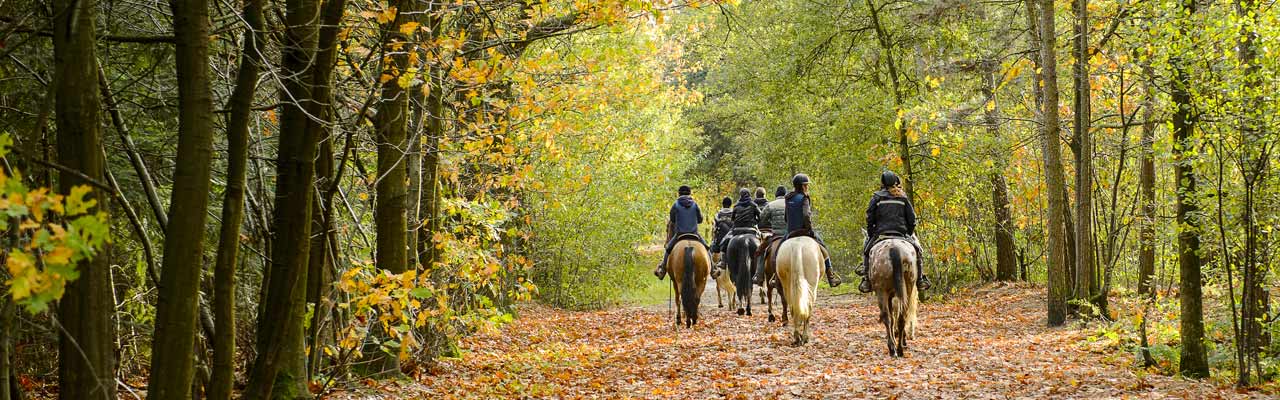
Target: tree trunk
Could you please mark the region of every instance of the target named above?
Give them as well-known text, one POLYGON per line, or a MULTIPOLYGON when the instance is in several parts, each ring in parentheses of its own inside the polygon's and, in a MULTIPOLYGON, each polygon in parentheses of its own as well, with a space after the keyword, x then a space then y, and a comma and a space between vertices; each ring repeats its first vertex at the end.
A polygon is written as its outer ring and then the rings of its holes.
POLYGON ((194 347, 202 266, 204 235, 210 186, 213 128, 213 104, 208 65, 208 0, 173 0, 171 4, 176 44, 176 63, 179 98, 179 138, 177 158, 183 161, 176 165, 166 235, 156 311, 156 326, 153 341, 148 395, 157 398, 184 398, 189 395, 194 373, 194 347))
POLYGON ((898 154, 903 170, 903 185, 909 199, 916 199, 914 188, 914 180, 907 123, 903 119, 903 114, 905 109, 903 89, 901 87, 897 62, 894 55, 894 47, 887 31, 881 23, 878 6, 871 0, 866 0, 875 30, 877 39, 882 51, 884 52, 894 100, 895 115, 897 119, 896 125, 898 154))
POLYGON ((1145 99, 1143 106, 1143 121, 1141 135, 1141 154, 1140 177, 1141 206, 1139 249, 1139 272, 1138 293, 1155 299, 1154 281, 1155 277, 1155 231, 1156 217, 1154 147, 1156 124, 1154 120, 1155 93, 1150 80, 1154 73, 1149 66, 1144 66, 1144 73, 1147 77, 1144 84, 1145 99))
MULTIPOLYGON (((1195 150, 1195 123, 1192 111, 1189 76, 1186 70, 1188 62, 1183 58, 1190 55, 1184 53, 1172 59, 1174 72, 1171 97, 1176 107, 1173 117, 1175 166, 1175 176, 1177 180, 1177 216, 1179 243, 1180 297, 1181 306, 1180 333, 1182 346, 1179 369, 1185 377, 1200 378, 1209 377, 1209 372, 1204 342, 1200 246, 1198 207, 1195 202, 1196 188, 1196 175, 1194 170, 1195 150)), ((1196 0, 1182 0, 1182 7, 1187 18, 1192 19, 1196 12, 1196 0)), ((1182 29, 1182 37, 1189 37, 1185 25, 1182 29)))
POLYGON ((1235 5, 1237 17, 1246 20, 1236 52, 1241 64, 1245 67, 1243 73, 1246 84, 1243 90, 1248 93, 1240 99, 1244 115, 1240 129, 1242 147, 1240 160, 1245 189, 1242 218, 1246 230, 1241 311, 1243 324, 1246 364, 1241 370, 1241 383, 1247 385, 1251 367, 1260 379, 1263 374, 1259 356, 1270 345, 1263 320, 1268 318, 1269 308, 1266 285, 1267 264, 1258 261, 1259 236, 1264 225, 1258 221, 1255 208, 1256 194, 1265 192, 1264 188, 1273 144, 1264 130, 1265 100, 1257 90, 1264 87, 1257 60, 1258 16, 1263 11, 1258 9, 1257 0, 1237 0, 1235 5))
POLYGON ((1055 49, 1056 37, 1055 11, 1053 0, 1041 0, 1039 25, 1040 41, 1041 74, 1040 79, 1043 85, 1043 129, 1042 134, 1044 158, 1044 170, 1049 208, 1047 217, 1048 227, 1047 265, 1048 273, 1048 325, 1059 326, 1065 323, 1067 308, 1068 282, 1070 278, 1066 273, 1066 203, 1066 196, 1059 137, 1059 118, 1058 111, 1059 97, 1057 81, 1057 62, 1055 49))
MULTIPOLYGON (((102 137, 100 116, 101 104, 99 94, 95 48, 95 27, 96 3, 70 0, 53 1, 55 111, 56 118, 58 163, 89 178, 102 181, 105 175, 105 162, 101 148, 102 137)), ((88 400, 116 398, 115 325, 111 322, 114 311, 109 262, 104 249, 94 257, 76 263, 79 278, 68 283, 58 306, 59 362, 59 397, 63 399, 88 400)), ((59 173, 59 193, 69 193, 74 186, 89 184, 74 173, 59 173)), ((97 211, 105 213, 109 210, 108 196, 95 191, 88 196, 98 202, 97 211)))
POLYGON ((1102 310, 1100 281, 1095 260, 1095 246, 1093 232, 1093 145, 1091 130, 1091 91, 1089 79, 1089 27, 1088 0, 1074 0, 1073 4, 1076 16, 1074 46, 1073 80, 1074 84, 1074 135, 1079 151, 1076 158, 1076 205, 1075 242, 1076 282, 1079 299, 1087 301, 1102 310))
POLYGON ((224 400, 232 398, 235 372, 235 272, 240 244, 241 225, 244 217, 245 185, 248 154, 249 121, 262 59, 260 44, 264 42, 263 28, 264 24, 263 0, 249 0, 244 4, 243 15, 246 26, 240 63, 235 86, 227 105, 231 112, 227 122, 228 165, 222 211, 222 220, 214 273, 214 304, 215 334, 212 340, 212 374, 207 397, 213 400, 224 400))
MULTIPOLYGON (((1017 279, 1017 271, 1011 218, 1010 201, 1008 195, 1008 183, 1003 175, 1006 162, 1001 151, 997 151, 992 155, 998 160, 989 175, 992 186, 992 198, 993 216, 995 220, 994 231, 996 246, 996 279, 1000 281, 1013 281, 1017 279)), ((998 117, 996 73, 995 63, 991 63, 992 68, 985 69, 983 73, 984 87, 984 95, 990 103, 984 107, 985 111, 985 122, 993 138, 998 139, 1000 135, 998 117)))
POLYGON ((317 49, 318 4, 317 0, 285 0, 286 28, 282 52, 283 108, 280 127, 275 203, 272 260, 263 301, 266 305, 258 321, 258 351, 244 396, 245 400, 257 400, 269 398, 308 398, 302 328, 305 309, 311 227, 311 205, 313 200, 316 147, 319 136, 318 129, 312 129, 309 115, 317 108, 312 100, 312 69, 319 64, 313 59, 317 49))
MULTIPOLYGON (((400 82, 402 77, 408 77, 409 52, 417 51, 411 42, 413 37, 400 32, 400 26, 415 19, 417 14, 413 12, 414 3, 408 0, 400 0, 397 7, 398 12, 395 21, 384 29, 385 66, 383 72, 382 96, 378 104, 376 141, 377 149, 377 171, 375 213, 375 222, 377 241, 375 261, 378 268, 393 274, 403 273, 408 269, 407 182, 407 152, 408 94, 404 89, 410 85, 406 82, 400 82)), ((381 351, 375 351, 369 355, 375 359, 370 372, 377 374, 396 374, 399 369, 399 358, 381 351)))
POLYGON ((13 315, 16 309, 10 296, 0 296, 0 400, 15 400, 12 394, 12 388, 17 386, 17 382, 11 381, 10 376, 12 375, 13 363, 13 349, 12 345, 13 339, 13 315))

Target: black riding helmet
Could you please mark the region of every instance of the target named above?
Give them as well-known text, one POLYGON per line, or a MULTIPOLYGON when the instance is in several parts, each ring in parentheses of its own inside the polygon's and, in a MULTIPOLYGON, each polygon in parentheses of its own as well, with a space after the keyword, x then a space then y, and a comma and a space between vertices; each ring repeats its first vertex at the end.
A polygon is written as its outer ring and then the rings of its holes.
POLYGON ((678 190, 678 194, 682 196, 691 195, 691 188, 688 186, 680 186, 678 190))
POLYGON ((893 172, 889 170, 885 170, 881 175, 880 180, 881 180, 882 188, 890 188, 896 186, 901 183, 900 178, 893 172))
POLYGON ((787 191, 785 187, 780 185, 775 190, 775 196, 777 197, 781 197, 786 195, 787 191))
POLYGON ((733 204, 733 201, 731 197, 725 196, 722 200, 722 208, 731 208, 733 204))
POLYGON ((798 189, 803 185, 811 183, 810 178, 806 174, 800 173, 802 174, 797 174, 793 177, 792 182, 794 187, 798 189))
POLYGON ((741 188, 739 191, 739 198, 741 199, 750 200, 751 198, 751 193, 749 189, 745 188, 741 188))

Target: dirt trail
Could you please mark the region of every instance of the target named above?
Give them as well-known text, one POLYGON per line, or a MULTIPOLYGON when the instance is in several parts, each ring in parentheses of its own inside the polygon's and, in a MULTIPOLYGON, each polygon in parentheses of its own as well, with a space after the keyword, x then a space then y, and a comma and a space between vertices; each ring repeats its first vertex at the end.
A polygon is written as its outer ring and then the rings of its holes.
POLYGON ((475 335, 463 341, 464 358, 446 361, 418 382, 380 387, 381 393, 399 398, 954 398, 975 399, 1046 398, 1244 398, 1261 394, 1245 395, 1207 383, 1153 375, 1139 376, 1127 366, 1133 359, 1082 345, 1086 334, 1078 330, 1044 327, 1043 289, 1022 285, 982 288, 947 301, 923 303, 919 330, 904 359, 890 359, 886 354, 882 327, 874 321, 878 312, 868 296, 821 296, 815 315, 814 343, 798 348, 790 346, 788 332, 780 323, 768 324, 763 312, 745 318, 716 307, 712 286, 703 302, 704 324, 692 330, 673 330, 665 307, 631 307, 592 312, 570 312, 539 306, 524 307, 517 321, 497 331, 475 335))

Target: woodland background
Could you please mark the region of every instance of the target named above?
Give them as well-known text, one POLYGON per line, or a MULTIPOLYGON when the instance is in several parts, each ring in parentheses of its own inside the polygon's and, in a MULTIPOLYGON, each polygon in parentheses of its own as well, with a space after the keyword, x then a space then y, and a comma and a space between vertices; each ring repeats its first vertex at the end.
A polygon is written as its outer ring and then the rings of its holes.
POLYGON ((369 378, 422 374, 442 358, 458 357, 458 339, 511 322, 523 300, 580 310, 661 299, 666 286, 649 278, 676 186, 690 183, 707 217, 737 187, 775 187, 799 171, 814 177, 816 221, 844 275, 859 261, 865 204, 883 167, 901 173, 917 209, 938 294, 981 282, 1023 280, 1044 285, 1049 326, 1085 320, 1139 368, 1254 386, 1272 380, 1279 368, 1271 294, 1280 194, 1272 166, 1280 126, 1276 3, 1268 1, 1132 0, 598 1, 210 0, 136 1, 22 0, 0 2, 0 230, 6 230, 0 324, 0 390, 0 400, 29 397, 303 398, 369 378))

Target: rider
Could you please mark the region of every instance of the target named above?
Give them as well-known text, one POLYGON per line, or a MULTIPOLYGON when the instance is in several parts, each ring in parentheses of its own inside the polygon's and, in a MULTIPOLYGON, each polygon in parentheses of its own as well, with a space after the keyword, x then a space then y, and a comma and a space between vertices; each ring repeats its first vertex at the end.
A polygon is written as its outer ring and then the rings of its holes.
POLYGON ((732 208, 733 219, 732 232, 721 239, 719 246, 721 251, 727 250, 728 243, 732 236, 747 233, 758 234, 757 228, 760 218, 760 210, 755 204, 751 196, 750 190, 743 188, 739 190, 739 200, 732 208))
POLYGON ((687 186, 681 186, 678 190, 679 197, 670 209, 667 227, 668 241, 666 245, 663 260, 653 272, 661 281, 666 273, 666 263, 672 248, 681 237, 691 234, 697 241, 705 246, 707 245, 698 232, 698 225, 704 220, 698 206, 691 196, 691 189, 687 186))
POLYGON ((769 201, 766 197, 766 192, 765 188, 761 187, 757 187, 755 190, 755 197, 754 202, 756 206, 762 209, 769 201))
MULTIPOLYGON (((787 224, 785 210, 785 198, 787 191, 784 186, 778 186, 775 191, 775 200, 769 202, 763 207, 760 223, 761 230, 768 230, 773 232, 775 238, 780 238, 784 236, 787 231, 787 224)), ((755 275, 753 279, 754 284, 760 285, 764 283, 764 268, 757 268, 755 275)), ((762 257, 770 245, 769 241, 761 245, 761 250, 758 251, 762 257)), ((762 261, 759 265, 763 266, 762 261)))
POLYGON ((733 204, 732 198, 727 196, 723 198, 721 203, 722 207, 716 214, 713 221, 713 240, 711 248, 712 255, 719 254, 724 250, 721 245, 722 239, 727 236, 732 229, 733 221, 733 212, 732 208, 733 204))
POLYGON ((892 236, 908 240, 917 250, 917 287, 921 290, 929 289, 931 284, 922 267, 921 247, 915 237, 916 217, 912 204, 903 191, 899 177, 891 171, 885 170, 881 176, 881 188, 872 195, 867 212, 867 237, 863 251, 864 259, 857 272, 863 278, 859 286, 860 291, 866 293, 871 291, 870 285, 867 279, 867 271, 870 248, 883 236, 892 236))
MULTIPOLYGON (((825 250, 826 246, 818 234, 812 227, 811 218, 813 214, 811 207, 811 197, 808 192, 811 181, 806 174, 797 174, 791 179, 795 190, 785 195, 785 216, 787 224, 787 235, 783 240, 799 236, 809 236, 815 239, 825 250)), ((841 280, 833 271, 830 259, 828 255, 824 260, 825 274, 831 287, 835 287, 841 285, 841 280)))

